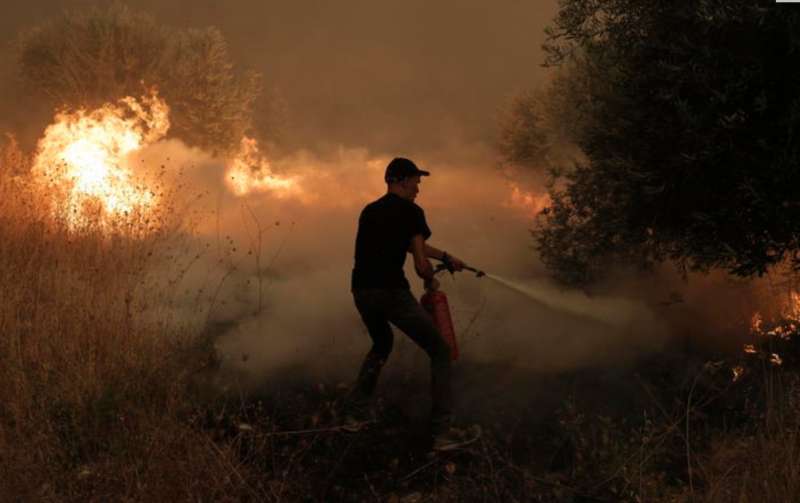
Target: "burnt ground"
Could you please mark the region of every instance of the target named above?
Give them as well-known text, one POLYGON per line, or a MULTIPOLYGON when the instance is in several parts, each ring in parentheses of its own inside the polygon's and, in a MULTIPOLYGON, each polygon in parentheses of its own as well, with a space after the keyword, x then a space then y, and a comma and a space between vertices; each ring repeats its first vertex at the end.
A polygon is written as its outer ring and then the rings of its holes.
MULTIPOLYGON (((311 382, 299 369, 286 369, 255 389, 203 406, 202 426, 236 448, 243 467, 259 475, 256 490, 278 501, 621 501, 678 497, 685 492, 688 478, 686 452, 702 452, 719 433, 747 428, 764 407, 760 386, 764 360, 721 359, 717 356, 669 351, 632 364, 560 373, 541 373, 517 367, 459 362, 455 370, 458 422, 463 425, 478 424, 484 431, 481 439, 467 448, 447 454, 431 455, 427 415, 429 404, 426 367, 386 372, 379 386, 378 422, 358 434, 341 431, 341 407, 347 392, 345 384, 324 377, 311 382), (731 368, 743 361, 749 370, 734 382, 731 368)), ((702 487, 703 481, 695 476, 692 487, 702 487)))

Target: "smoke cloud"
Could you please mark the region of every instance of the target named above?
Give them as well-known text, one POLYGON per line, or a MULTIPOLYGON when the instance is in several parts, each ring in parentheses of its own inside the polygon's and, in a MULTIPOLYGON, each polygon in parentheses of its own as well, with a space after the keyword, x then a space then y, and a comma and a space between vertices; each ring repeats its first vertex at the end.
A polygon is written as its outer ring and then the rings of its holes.
MULTIPOLYGON (((358 215, 365 204, 385 193, 382 175, 390 157, 361 148, 341 147, 325 157, 303 150, 273 161, 275 172, 297 177, 304 191, 288 197, 268 192, 236 197, 224 187, 221 162, 172 140, 155 145, 142 153, 142 164, 155 165, 162 159, 187 175, 187 195, 204 194, 204 198, 193 199, 193 208, 198 216, 196 247, 205 251, 179 283, 188 294, 174 304, 177 318, 191 319, 198 311, 198 297, 207 306, 213 304, 209 321, 219 329, 219 346, 231 367, 259 379, 290 366, 345 378, 370 344, 348 291, 358 215)), ((515 196, 519 191, 537 195, 536 187, 523 186, 497 165, 492 150, 483 144, 462 145, 458 156, 416 156, 416 162, 433 173, 423 180, 417 201, 425 210, 434 235, 429 242, 501 278, 513 278, 510 285, 465 273, 442 278, 443 289, 448 293, 465 360, 485 364, 509 364, 530 369, 554 371, 629 360, 660 348, 666 340, 668 328, 641 299, 624 299, 621 292, 587 298, 582 292, 565 292, 547 283, 546 274, 532 252, 529 232, 532 209, 529 201, 515 196)), ((406 272, 416 293, 421 294, 421 284, 408 260, 406 272)), ((398 352, 416 360, 408 345, 398 333, 398 352)))

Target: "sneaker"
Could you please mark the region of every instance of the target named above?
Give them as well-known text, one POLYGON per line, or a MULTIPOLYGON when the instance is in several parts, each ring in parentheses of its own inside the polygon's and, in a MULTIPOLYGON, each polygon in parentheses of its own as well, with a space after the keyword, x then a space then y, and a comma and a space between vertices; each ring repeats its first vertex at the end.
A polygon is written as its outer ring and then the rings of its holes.
POLYGON ((432 450, 438 452, 446 452, 464 447, 478 440, 481 436, 481 428, 477 424, 465 429, 456 428, 452 426, 434 436, 432 450))

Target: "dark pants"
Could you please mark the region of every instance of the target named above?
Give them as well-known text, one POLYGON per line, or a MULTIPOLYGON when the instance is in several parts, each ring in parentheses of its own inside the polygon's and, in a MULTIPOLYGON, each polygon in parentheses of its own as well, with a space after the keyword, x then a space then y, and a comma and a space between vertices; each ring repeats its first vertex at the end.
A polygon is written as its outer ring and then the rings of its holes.
POLYGON ((362 364, 355 389, 356 399, 367 400, 372 397, 381 370, 393 348, 393 334, 389 323, 393 324, 408 336, 428 354, 431 364, 432 425, 436 428, 446 427, 451 421, 452 400, 451 387, 451 367, 450 348, 435 326, 430 316, 407 289, 365 289, 353 291, 355 304, 374 344, 362 364))

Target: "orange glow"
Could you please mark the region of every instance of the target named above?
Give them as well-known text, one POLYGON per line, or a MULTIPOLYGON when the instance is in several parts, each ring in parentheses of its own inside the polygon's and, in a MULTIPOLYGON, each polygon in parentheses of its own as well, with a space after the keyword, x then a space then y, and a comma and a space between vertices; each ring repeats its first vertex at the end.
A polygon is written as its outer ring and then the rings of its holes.
POLYGON ((137 211, 150 210, 156 203, 156 196, 136 181, 128 159, 130 155, 164 137, 169 127, 168 106, 154 93, 138 101, 131 97, 126 97, 113 104, 107 104, 93 111, 79 110, 72 112, 60 112, 55 116, 54 123, 48 126, 38 144, 32 171, 35 178, 46 187, 53 198, 52 203, 72 228, 81 227, 94 221, 104 226, 120 220, 137 211))
POLYGON ((786 321, 783 328, 784 335, 787 337, 794 333, 800 325, 800 293, 793 291, 789 295, 789 299, 783 307, 782 314, 786 321))
POLYGON ((240 149, 235 158, 230 161, 226 173, 226 181, 230 189, 238 196, 243 196, 253 193, 263 193, 268 192, 280 198, 291 197, 298 197, 304 194, 297 177, 287 177, 274 174, 269 160, 261 153, 256 140, 245 136, 241 141, 240 149))
POLYGON ((800 323, 800 293, 794 291, 789 293, 789 297, 781 306, 779 320, 771 322, 771 328, 765 328, 762 315, 758 312, 754 313, 751 319, 751 333, 757 336, 770 337, 775 337, 787 340, 797 333, 800 323))
POLYGON ((755 312, 751 318, 751 333, 756 334, 761 334, 762 330, 763 318, 759 312, 755 312))
POLYGON ((522 190, 517 184, 511 182, 511 192, 509 200, 506 204, 506 206, 520 209, 526 212, 527 215, 532 218, 536 216, 546 207, 551 203, 549 194, 545 193, 538 194, 531 192, 522 190))
MULTIPOLYGON (((791 290, 787 299, 781 306, 779 316, 776 316, 774 320, 769 320, 769 324, 765 325, 762 315, 758 312, 754 313, 751 319, 751 332, 754 336, 767 338, 769 340, 779 339, 788 340, 796 336, 800 323, 800 293, 791 290)), ((783 365, 783 359, 778 353, 760 353, 768 356, 768 360, 772 365, 779 366, 783 365)), ((743 349, 744 353, 749 354, 759 354, 759 348, 754 344, 744 344, 743 349)))

